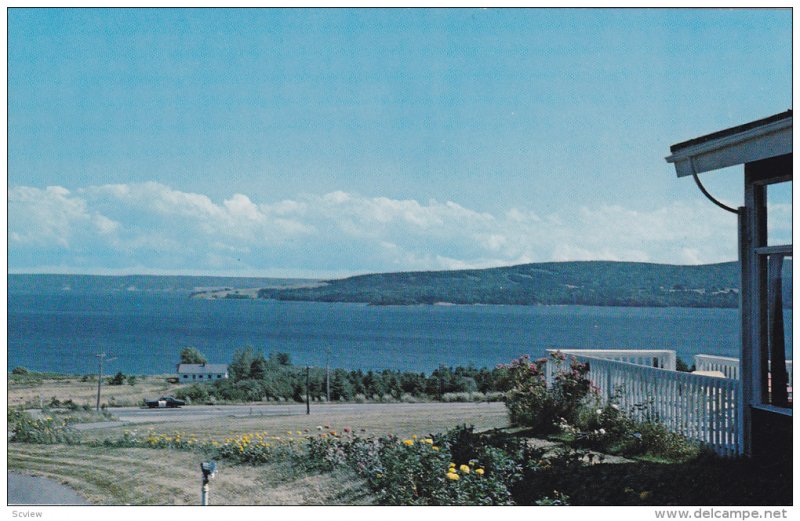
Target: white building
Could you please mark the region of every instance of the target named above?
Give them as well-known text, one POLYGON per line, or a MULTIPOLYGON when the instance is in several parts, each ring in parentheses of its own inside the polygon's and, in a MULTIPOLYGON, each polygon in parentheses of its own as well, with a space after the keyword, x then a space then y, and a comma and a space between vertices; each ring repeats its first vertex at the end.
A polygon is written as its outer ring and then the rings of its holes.
POLYGON ((178 364, 177 369, 177 375, 179 383, 188 383, 209 382, 228 378, 228 366, 224 364, 178 364))

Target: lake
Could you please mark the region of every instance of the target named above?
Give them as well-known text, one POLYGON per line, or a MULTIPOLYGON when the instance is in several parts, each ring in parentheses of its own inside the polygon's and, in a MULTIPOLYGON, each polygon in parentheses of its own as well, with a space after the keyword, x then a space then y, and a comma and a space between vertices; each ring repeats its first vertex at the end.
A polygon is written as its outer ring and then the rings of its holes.
MULTIPOLYGON (((352 369, 393 369, 429 372, 441 364, 493 367, 526 353, 538 357, 548 348, 580 348, 673 349, 689 364, 693 354, 704 353, 738 357, 738 310, 732 309, 652 308, 566 306, 371 306, 356 304, 270 301, 266 300, 193 300, 184 291, 166 292, 123 291, 87 293, 70 291, 8 292, 8 368, 23 366, 31 370, 81 374, 97 372, 95 353, 104 351, 116 359, 107 364, 105 373, 156 374, 173 373, 182 347, 198 347, 212 363, 228 363, 234 350, 249 345, 260 351, 289 353, 294 364, 324 366, 327 348, 331 350, 331 366, 352 369)), ((791 346, 792 311, 786 309, 787 349, 791 346)))

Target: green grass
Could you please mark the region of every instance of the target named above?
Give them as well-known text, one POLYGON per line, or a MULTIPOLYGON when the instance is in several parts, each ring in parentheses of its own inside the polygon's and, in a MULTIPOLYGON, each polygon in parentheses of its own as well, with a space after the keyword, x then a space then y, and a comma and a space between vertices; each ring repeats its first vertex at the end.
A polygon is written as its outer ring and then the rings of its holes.
POLYGON ((68 382, 72 380, 77 380, 82 377, 78 375, 73 375, 50 372, 31 372, 33 371, 22 374, 15 374, 9 373, 8 379, 10 384, 17 385, 40 385, 46 381, 53 381, 68 382))
MULTIPOLYGON (((10 444, 8 452, 8 470, 51 478, 69 486, 94 504, 103 505, 198 505, 200 500, 199 464, 204 458, 203 453, 172 450, 53 445, 10 444)), ((257 466, 229 464, 221 461, 218 473, 211 486, 211 505, 286 505, 339 504, 350 505, 371 504, 374 500, 361 480, 345 469, 323 474, 310 474, 288 463, 280 463, 257 466)))

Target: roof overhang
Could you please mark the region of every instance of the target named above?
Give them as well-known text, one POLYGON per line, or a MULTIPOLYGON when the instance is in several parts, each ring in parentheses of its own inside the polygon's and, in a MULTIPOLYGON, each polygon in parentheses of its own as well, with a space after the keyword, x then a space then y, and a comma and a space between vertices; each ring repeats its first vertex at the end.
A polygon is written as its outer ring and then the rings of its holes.
POLYGON ((683 177, 792 153, 792 110, 783 113, 677 144, 670 147, 671 155, 666 158, 667 163, 674 163, 678 177, 683 177))

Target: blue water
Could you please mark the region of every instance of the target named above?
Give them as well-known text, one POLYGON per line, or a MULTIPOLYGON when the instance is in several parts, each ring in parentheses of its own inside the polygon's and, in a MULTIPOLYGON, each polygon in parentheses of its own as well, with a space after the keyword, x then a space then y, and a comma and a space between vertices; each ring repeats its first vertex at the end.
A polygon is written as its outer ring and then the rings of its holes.
MULTIPOLYGON (((8 367, 24 366, 32 370, 83 374, 96 371, 95 353, 103 351, 116 358, 105 371, 132 374, 172 373, 182 347, 195 346, 213 363, 227 363, 235 349, 249 345, 264 352, 289 352, 294 364, 324 365, 326 348, 331 348, 331 364, 335 367, 373 369, 385 368, 428 372, 441 364, 492 367, 523 354, 542 355, 547 347, 673 349, 688 363, 697 352, 738 357, 738 310, 732 309, 638 308, 566 306, 398 306, 379 307, 356 304, 190 299, 184 292, 138 292, 76 293, 67 290, 35 294, 10 292, 8 303, 8 367)), ((791 349, 792 310, 786 310, 787 350, 791 349)))

